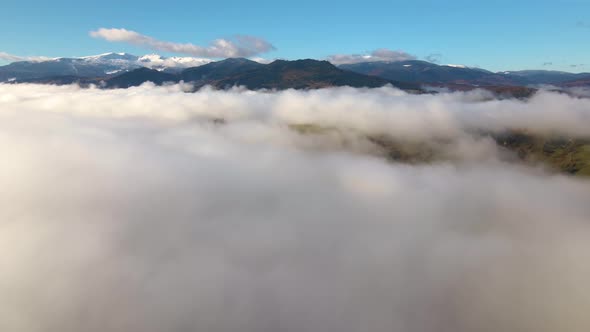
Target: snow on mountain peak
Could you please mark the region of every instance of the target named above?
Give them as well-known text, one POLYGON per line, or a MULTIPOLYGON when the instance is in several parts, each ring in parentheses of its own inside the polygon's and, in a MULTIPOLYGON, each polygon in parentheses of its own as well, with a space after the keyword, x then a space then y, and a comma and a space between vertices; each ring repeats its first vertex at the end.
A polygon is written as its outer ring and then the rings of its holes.
POLYGON ((127 53, 122 53, 111 52, 96 55, 71 58, 61 58, 51 59, 47 61, 55 61, 72 63, 78 66, 96 66, 104 68, 104 74, 110 74, 145 67, 158 70, 179 71, 186 68, 200 66, 212 62, 210 59, 187 57, 167 57, 157 54, 150 54, 139 56, 127 53))
POLYGON ((468 68, 468 67, 464 65, 450 64, 449 64, 444 65, 448 67, 459 68, 468 68))
POLYGON ((156 54, 150 54, 139 57, 138 62, 143 66, 154 69, 179 68, 179 69, 200 66, 211 62, 213 61, 209 59, 188 57, 166 57, 156 54))
MULTIPOLYGON (((155 54, 151 54, 140 56, 127 53, 120 53, 111 52, 96 55, 79 57, 65 57, 50 59, 40 59, 33 61, 27 61, 15 62, 9 65, 11 71, 24 71, 23 78, 29 78, 32 65, 39 75, 52 76, 58 76, 73 75, 81 77, 99 77, 115 75, 144 67, 161 71, 172 72, 179 72, 186 68, 195 67, 203 65, 213 61, 209 59, 188 57, 168 57, 155 54)), ((15 76, 7 76, 5 77, 0 77, 0 82, 5 81, 15 76)))
POLYGON ((142 62, 157 61, 161 61, 164 57, 158 54, 149 54, 139 57, 139 61, 142 62))

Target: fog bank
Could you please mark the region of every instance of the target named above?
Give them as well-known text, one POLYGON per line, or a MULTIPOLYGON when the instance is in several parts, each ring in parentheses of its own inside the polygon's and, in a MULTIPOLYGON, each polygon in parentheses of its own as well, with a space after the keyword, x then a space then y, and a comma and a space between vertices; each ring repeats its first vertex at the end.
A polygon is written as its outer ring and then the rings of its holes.
POLYGON ((490 100, 485 91, 416 96, 391 88, 369 90, 344 88, 309 91, 259 92, 239 90, 184 93, 184 86, 156 87, 149 85, 123 90, 80 89, 74 86, 0 85, 0 250, 0 330, 30 332, 288 331, 465 332, 476 331, 587 332, 590 328, 590 240, 590 182, 505 162, 490 141, 471 135, 478 131, 501 132, 508 129, 582 137, 590 137, 590 101, 543 91, 528 101, 490 100), (407 142, 457 139, 448 152, 457 155, 457 161, 414 165, 396 163, 366 152, 375 147, 360 134, 385 134, 407 142), (291 129, 295 123, 338 129, 339 134, 309 135, 291 129))

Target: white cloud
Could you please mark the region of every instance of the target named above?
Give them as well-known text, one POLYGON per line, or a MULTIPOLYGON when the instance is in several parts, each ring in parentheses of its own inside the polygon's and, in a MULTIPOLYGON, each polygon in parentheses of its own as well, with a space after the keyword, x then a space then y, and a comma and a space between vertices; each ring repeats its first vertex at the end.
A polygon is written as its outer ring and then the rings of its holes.
POLYGON ((274 61, 278 59, 270 59, 259 57, 251 57, 250 60, 255 61, 259 63, 266 64, 272 63, 274 61))
POLYGON ((0 306, 1 331, 119 332, 172 331, 250 332, 275 331, 469 332, 474 331, 587 332, 590 325, 589 307, 590 253, 590 182, 569 177, 550 175, 498 160, 494 150, 470 135, 478 128, 497 130, 515 127, 540 133, 545 130, 588 135, 590 100, 544 92, 528 101, 489 101, 482 92, 411 96, 393 88, 365 89, 340 88, 311 91, 255 92, 246 90, 183 92, 183 85, 156 87, 148 84, 136 88, 116 90, 82 89, 76 86, 0 85, 0 272, 0 292, 4 306, 0 306), (362 153, 367 143, 354 133, 388 133, 399 138, 425 140, 441 135, 462 140, 455 153, 464 157, 483 151, 490 158, 461 160, 422 165, 396 164, 362 153), (339 128, 350 135, 300 135, 286 126, 295 123, 311 123, 339 128), (213 118, 225 118, 225 124, 212 123, 213 118))
POLYGON ((327 60, 336 65, 347 64, 351 64, 365 62, 374 62, 381 61, 396 62, 400 61, 413 60, 417 59, 415 56, 403 51, 397 50, 391 50, 383 48, 375 50, 368 54, 360 54, 344 55, 342 54, 332 55, 327 58, 327 60))
POLYGON ((223 39, 217 39, 207 46, 200 46, 189 43, 177 43, 158 40, 152 37, 141 34, 137 32, 124 29, 111 29, 101 28, 97 30, 89 32, 91 37, 104 39, 111 42, 121 42, 143 47, 159 51, 183 54, 202 57, 213 58, 244 57, 251 57, 274 50, 274 46, 268 42, 260 38, 251 36, 236 36, 233 40, 223 39))
POLYGON ((44 61, 51 60, 52 58, 41 56, 20 56, 7 53, 3 52, 0 52, 0 60, 4 60, 9 62, 24 61, 44 61))

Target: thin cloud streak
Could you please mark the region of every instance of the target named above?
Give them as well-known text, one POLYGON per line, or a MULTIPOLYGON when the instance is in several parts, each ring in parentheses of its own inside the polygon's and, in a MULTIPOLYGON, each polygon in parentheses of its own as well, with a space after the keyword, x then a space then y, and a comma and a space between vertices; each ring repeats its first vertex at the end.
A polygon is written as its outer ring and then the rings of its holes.
POLYGON ((425 57, 425 61, 426 60, 429 62, 437 64, 440 63, 442 58, 442 54, 438 53, 434 53, 425 57))
POLYGON ((190 43, 179 43, 164 41, 126 29, 106 28, 101 28, 89 33, 90 37, 102 39, 112 42, 120 42, 147 48, 153 50, 211 58, 251 57, 274 50, 275 48, 271 43, 261 38, 252 36, 242 35, 235 36, 233 39, 216 39, 207 46, 201 46, 190 43))
POLYGON ((4 60, 9 62, 28 61, 45 61, 50 60, 53 58, 42 56, 20 56, 4 52, 0 52, 0 60, 4 60))

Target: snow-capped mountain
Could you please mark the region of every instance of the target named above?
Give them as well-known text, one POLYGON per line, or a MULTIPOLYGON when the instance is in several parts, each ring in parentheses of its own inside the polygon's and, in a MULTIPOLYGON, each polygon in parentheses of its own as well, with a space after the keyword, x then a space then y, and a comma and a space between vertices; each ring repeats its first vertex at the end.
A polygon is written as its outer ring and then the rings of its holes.
POLYGON ((464 65, 454 64, 447 64, 443 66, 445 66, 455 68, 464 68, 462 69, 468 68, 468 67, 464 65))
POLYGON ((160 55, 154 54, 140 56, 137 61, 141 66, 153 69, 171 71, 177 70, 181 70, 187 68, 196 67, 212 62, 212 60, 208 59, 201 58, 187 57, 164 57, 160 55))
POLYGON ((172 72, 178 72, 186 68, 199 66, 211 62, 211 60, 207 59, 187 57, 166 57, 154 54, 139 56, 126 53, 106 53, 104 54, 72 58, 55 58, 42 61, 26 61, 14 62, 8 65, 0 67, 0 82, 57 76, 99 77, 113 75, 144 67, 161 71, 172 72))
POLYGON ((126 53, 107 53, 105 54, 75 58, 89 64, 109 66, 118 66, 122 69, 134 69, 142 67, 159 70, 172 71, 179 71, 186 68, 195 67, 203 65, 213 61, 209 59, 189 57, 167 57, 156 54, 150 54, 142 56, 137 56, 126 53))

